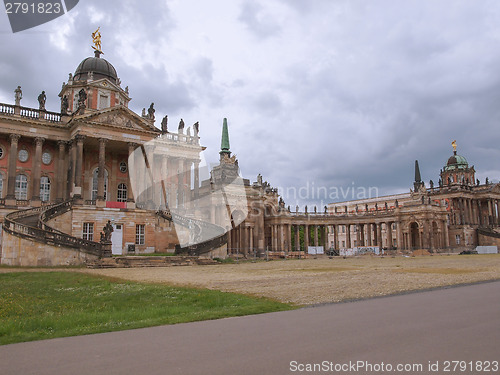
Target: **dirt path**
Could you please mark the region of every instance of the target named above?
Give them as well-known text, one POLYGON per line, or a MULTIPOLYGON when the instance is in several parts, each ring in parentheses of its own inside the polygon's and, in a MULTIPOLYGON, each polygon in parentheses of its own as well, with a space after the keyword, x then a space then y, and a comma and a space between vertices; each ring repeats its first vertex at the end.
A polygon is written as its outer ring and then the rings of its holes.
POLYGON ((299 305, 315 304, 399 293, 406 291, 489 280, 500 279, 500 255, 436 256, 382 258, 369 256, 354 258, 324 258, 301 260, 286 260, 265 262, 183 267, 86 270, 79 271, 130 280, 207 288, 267 297, 299 305))

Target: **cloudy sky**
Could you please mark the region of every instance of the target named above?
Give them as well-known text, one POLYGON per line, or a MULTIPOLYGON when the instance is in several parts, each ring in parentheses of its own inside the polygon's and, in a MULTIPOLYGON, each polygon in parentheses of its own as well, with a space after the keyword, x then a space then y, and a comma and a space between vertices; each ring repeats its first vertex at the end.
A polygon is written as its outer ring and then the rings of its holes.
POLYGON ((344 189, 376 187, 380 195, 409 191, 412 185, 414 160, 419 159, 423 180, 438 182, 440 169, 452 153, 451 141, 457 140, 459 153, 475 166, 478 178, 498 181, 500 177, 500 1, 406 0, 171 0, 165 1, 153 0, 81 0, 72 11, 56 20, 29 30, 12 34, 6 14, 0 15, 0 102, 13 103, 13 90, 20 84, 24 90, 23 105, 37 107, 36 97, 44 89, 47 93, 47 109, 56 111, 60 109, 58 94, 62 84, 83 58, 93 55, 90 34, 100 25, 104 57, 114 65, 124 86, 129 86, 132 101, 129 106, 138 113, 154 101, 158 127, 161 118, 168 113, 170 130, 183 118, 187 126, 199 120, 202 143, 208 147, 206 159, 217 162, 223 117, 228 119, 232 152, 237 155, 243 176, 254 181, 258 172, 275 187, 300 189, 309 186, 309 197, 284 196, 288 204, 325 204, 343 197, 312 196, 312 188, 322 187, 344 189))

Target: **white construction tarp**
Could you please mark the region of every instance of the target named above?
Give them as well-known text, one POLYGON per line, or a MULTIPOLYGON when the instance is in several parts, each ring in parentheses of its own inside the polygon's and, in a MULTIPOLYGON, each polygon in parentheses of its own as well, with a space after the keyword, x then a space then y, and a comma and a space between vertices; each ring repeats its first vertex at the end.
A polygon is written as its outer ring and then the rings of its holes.
POLYGON ((324 254, 324 250, 323 246, 316 246, 318 247, 313 246, 309 246, 308 249, 308 254, 314 255, 323 254, 324 254))
POLYGON ((480 254, 497 254, 498 252, 498 247, 496 246, 477 246, 476 249, 477 253, 480 254))
MULTIPOLYGON (((378 255, 381 253, 379 247, 354 247, 356 248, 344 249, 340 249, 340 256, 351 256, 368 254, 370 253, 378 255)), ((382 255, 384 253, 383 249, 382 251, 382 255)))

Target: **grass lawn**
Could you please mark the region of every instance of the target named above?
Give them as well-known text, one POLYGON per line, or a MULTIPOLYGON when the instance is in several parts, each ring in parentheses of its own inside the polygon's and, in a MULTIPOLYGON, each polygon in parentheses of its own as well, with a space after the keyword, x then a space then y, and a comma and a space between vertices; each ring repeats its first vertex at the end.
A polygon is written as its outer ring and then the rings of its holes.
POLYGON ((146 327, 158 325, 214 319, 293 309, 290 305, 263 298, 257 298, 218 291, 177 287, 122 281, 70 272, 17 272, 0 274, 0 345, 20 342, 146 327))

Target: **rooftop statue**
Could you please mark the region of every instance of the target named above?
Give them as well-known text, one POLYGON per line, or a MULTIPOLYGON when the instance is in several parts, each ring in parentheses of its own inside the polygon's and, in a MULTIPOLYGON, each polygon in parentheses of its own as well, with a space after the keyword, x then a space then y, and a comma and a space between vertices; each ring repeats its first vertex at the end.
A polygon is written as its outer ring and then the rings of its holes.
POLYGON ((85 109, 86 107, 85 101, 87 100, 87 96, 86 92, 83 88, 79 91, 78 96, 78 108, 81 109, 85 109))
POLYGON ((165 115, 161 122, 161 128, 162 134, 164 134, 168 133, 168 115, 165 115))
POLYGON ((93 49, 101 53, 103 53, 101 49, 101 35, 99 31, 100 27, 98 27, 96 31, 91 34, 93 40, 94 46, 92 46, 93 49))
POLYGON ((43 92, 38 96, 39 108, 41 110, 45 110, 46 96, 45 91, 41 91, 43 92))
POLYGON ((151 103, 150 107, 148 109, 148 118, 154 121, 155 120, 155 116, 154 113, 155 115, 154 103, 151 103))
POLYGON ((451 143, 454 150, 454 152, 456 152, 457 146, 456 140, 455 140, 451 143))
POLYGON ((68 99, 67 95, 64 95, 61 100, 61 114, 66 115, 68 112, 69 102, 68 104, 68 99))
POLYGON ((15 104, 16 106, 20 106, 20 102, 22 98, 22 93, 21 86, 18 86, 15 90, 15 104))

